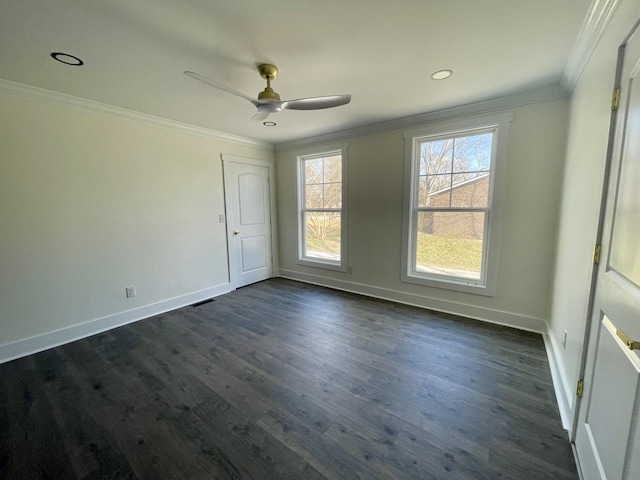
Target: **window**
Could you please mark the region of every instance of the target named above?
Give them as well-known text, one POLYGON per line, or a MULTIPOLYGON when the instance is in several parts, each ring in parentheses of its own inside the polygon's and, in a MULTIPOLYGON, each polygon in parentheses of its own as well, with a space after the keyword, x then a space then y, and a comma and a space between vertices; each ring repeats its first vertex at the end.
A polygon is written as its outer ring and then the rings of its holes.
POLYGON ((487 295, 495 294, 502 191, 504 187, 504 175, 507 131, 511 115, 501 115, 481 119, 461 121, 416 129, 405 132, 406 148, 406 164, 403 257, 403 281, 487 295))
POLYGON ((345 251, 346 239, 345 191, 346 169, 346 144, 329 148, 317 149, 298 153, 296 157, 298 164, 298 263, 318 267, 346 271, 345 251))

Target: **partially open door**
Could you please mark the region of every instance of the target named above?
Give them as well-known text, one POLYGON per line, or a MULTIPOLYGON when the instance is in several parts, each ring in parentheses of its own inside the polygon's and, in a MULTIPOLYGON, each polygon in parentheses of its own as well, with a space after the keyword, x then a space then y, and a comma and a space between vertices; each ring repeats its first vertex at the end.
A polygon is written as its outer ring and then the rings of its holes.
POLYGON ((606 199, 601 250, 593 301, 593 312, 587 350, 582 400, 579 409, 575 443, 584 479, 633 480, 640 479, 640 85, 640 33, 636 30, 621 48, 621 68, 618 115, 616 122, 615 142, 612 150, 610 180, 606 199))

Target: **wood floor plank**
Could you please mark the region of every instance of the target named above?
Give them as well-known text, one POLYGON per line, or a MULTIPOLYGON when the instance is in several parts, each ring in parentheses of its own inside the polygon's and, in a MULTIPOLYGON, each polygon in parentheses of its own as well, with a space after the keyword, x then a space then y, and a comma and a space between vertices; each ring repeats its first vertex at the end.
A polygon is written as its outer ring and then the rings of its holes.
POLYGON ((323 431, 333 422, 337 414, 309 400, 304 394, 304 389, 297 391, 287 377, 284 382, 276 375, 272 368, 268 368, 260 362, 257 355, 252 356, 245 351, 244 359, 241 350, 234 348, 234 353, 219 346, 212 348, 206 336, 193 332, 184 334, 179 338, 172 335, 171 339, 181 338, 186 344, 211 363, 212 368, 220 368, 232 377, 250 387, 253 392, 253 396, 260 402, 265 403, 272 402, 271 408, 281 407, 300 418, 313 428, 323 431), (261 402, 265 398, 267 402, 261 402))
POLYGON ((328 436, 352 449, 355 455, 363 457, 367 462, 382 462, 388 470, 390 478, 441 479, 462 480, 491 479, 496 478, 496 473, 487 462, 458 447, 431 442, 411 436, 413 440, 409 442, 404 441, 408 436, 405 430, 378 430, 370 428, 368 423, 341 416, 326 434, 328 436))
POLYGON ((344 451, 342 444, 334 442, 325 435, 308 428, 294 417, 280 412, 270 411, 259 420, 258 424, 271 434, 275 438, 303 458, 327 478, 335 480, 375 478, 377 473, 344 451))
POLYGON ((2 457, 4 465, 0 468, 0 472, 6 472, 8 478, 14 476, 28 478, 29 474, 36 478, 49 478, 72 479, 77 478, 72 468, 68 452, 64 448, 60 431, 56 428, 51 404, 46 394, 45 389, 33 364, 32 359, 17 361, 9 373, 3 376, 0 392, 0 400, 4 406, 2 423, 4 427, 1 434, 0 447, 3 451, 2 457))
MULTIPOLYGON (((86 445, 100 467, 94 473, 100 478, 113 474, 117 478, 207 478, 208 471, 215 470, 215 465, 203 466, 195 452, 185 448, 183 442, 176 442, 181 437, 163 419, 173 410, 180 410, 186 406, 167 397, 160 380, 149 375, 138 375, 146 370, 143 365, 133 369, 136 373, 125 371, 122 365, 115 369, 105 362, 98 371, 86 370, 86 364, 102 360, 87 348, 84 363, 74 362, 69 367, 71 378, 66 380, 66 385, 71 385, 71 395, 59 394, 63 408, 68 409, 74 401, 77 405, 72 416, 67 416, 66 421, 79 432, 77 436, 82 445, 86 445)), ((70 358, 78 358, 79 352, 74 352, 70 358)), ((133 362, 122 362, 133 367, 133 362)))
POLYGON ((544 345, 540 335, 283 279, 274 279, 245 287, 194 307, 185 307, 37 354, 0 365, 0 479, 24 480, 51 478, 103 479, 322 479, 573 480, 578 479, 567 435, 562 429, 544 345))
POLYGON ((224 448, 230 457, 235 458, 235 464, 240 465, 251 473, 252 478, 290 479, 309 478, 321 479, 325 478, 301 457, 276 440, 257 424, 247 419, 231 405, 219 397, 213 396, 192 410, 203 430, 210 430, 213 437, 224 443, 224 448))

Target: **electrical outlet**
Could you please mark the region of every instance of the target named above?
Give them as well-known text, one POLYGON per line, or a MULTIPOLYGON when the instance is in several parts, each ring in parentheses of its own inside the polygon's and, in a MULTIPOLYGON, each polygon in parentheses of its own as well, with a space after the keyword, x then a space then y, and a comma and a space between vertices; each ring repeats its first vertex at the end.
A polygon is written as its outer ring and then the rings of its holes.
POLYGON ((347 269, 347 274, 353 274, 353 266, 348 266, 347 269))
POLYGON ((562 345, 563 349, 566 349, 567 337, 568 334, 566 329, 565 328, 563 334, 562 345))
POLYGON ((223 223, 225 222, 225 218, 224 214, 219 214, 219 223, 223 223))
POLYGON ((126 298, 132 298, 136 296, 135 286, 129 286, 131 287, 126 287, 126 298))

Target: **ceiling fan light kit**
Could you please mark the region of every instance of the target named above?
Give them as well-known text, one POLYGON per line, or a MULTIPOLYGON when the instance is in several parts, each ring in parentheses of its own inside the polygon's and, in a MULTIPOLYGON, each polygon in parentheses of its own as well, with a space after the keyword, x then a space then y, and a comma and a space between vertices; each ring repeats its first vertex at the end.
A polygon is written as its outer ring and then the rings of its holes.
MULTIPOLYGON (((269 64, 262 64, 258 66, 258 70, 262 78, 266 79, 267 85, 265 89, 259 93, 257 100, 231 87, 230 87, 191 71, 184 72, 187 76, 220 90, 245 99, 252 103, 258 110, 251 120, 263 121, 271 114, 277 113, 285 109, 296 110, 313 110, 337 107, 349 103, 351 99, 351 95, 338 95, 319 97, 312 97, 293 100, 281 100, 279 94, 272 89, 271 82, 278 76, 278 69, 275 65, 269 64)), ((271 122, 264 122, 265 125, 271 122)))

